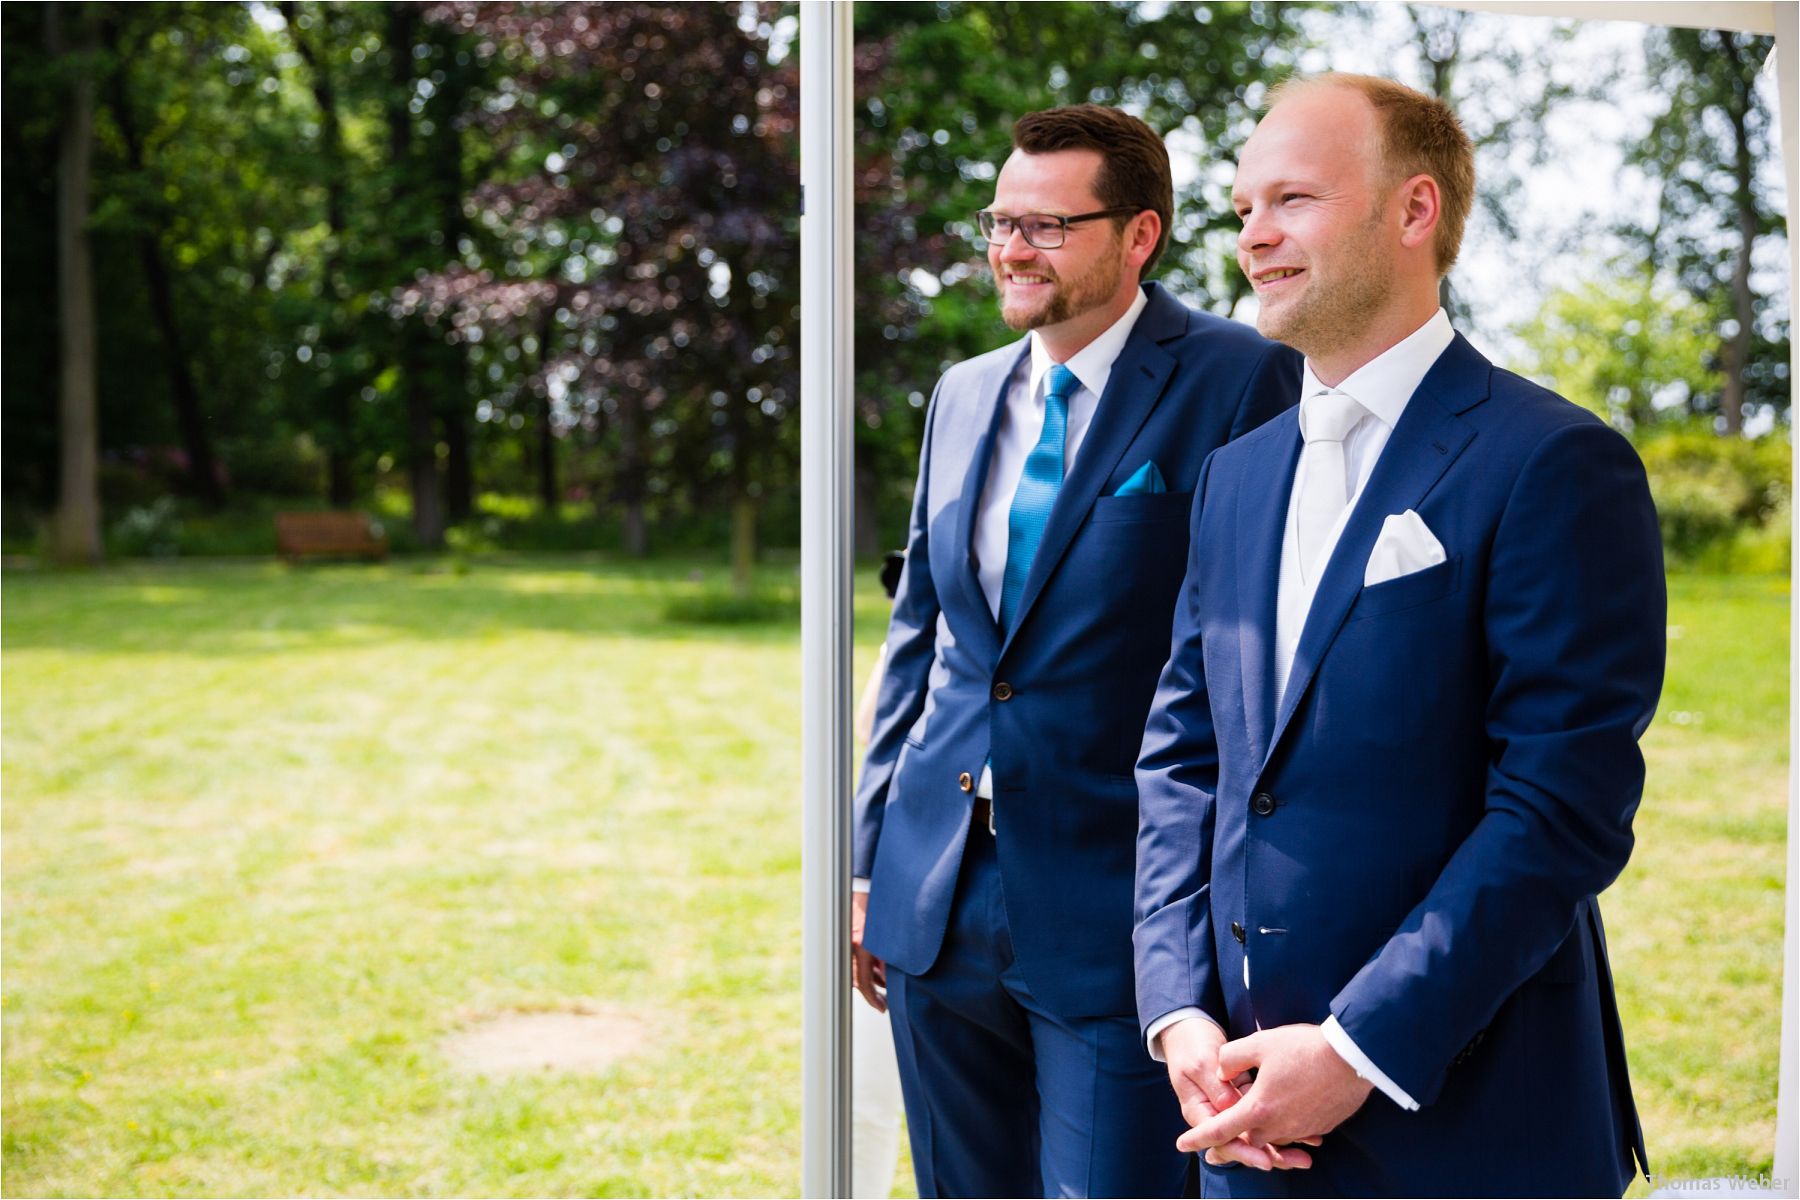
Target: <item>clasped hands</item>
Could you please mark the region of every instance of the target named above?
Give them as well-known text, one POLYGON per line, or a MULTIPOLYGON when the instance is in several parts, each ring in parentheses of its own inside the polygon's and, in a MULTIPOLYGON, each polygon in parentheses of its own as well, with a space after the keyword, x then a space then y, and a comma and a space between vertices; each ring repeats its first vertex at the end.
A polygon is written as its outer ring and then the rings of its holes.
POLYGON ((1323 1137, 1359 1109, 1372 1089, 1327 1042, 1319 1025, 1299 1024, 1271 1028, 1231 1042, 1211 1020, 1191 1017, 1168 1027, 1159 1034, 1171 1081, 1190 1129, 1175 1143, 1181 1151, 1204 1151, 1207 1163, 1217 1166, 1234 1162, 1262 1170, 1307 1168, 1313 1164, 1308 1148, 1320 1145, 1323 1137))

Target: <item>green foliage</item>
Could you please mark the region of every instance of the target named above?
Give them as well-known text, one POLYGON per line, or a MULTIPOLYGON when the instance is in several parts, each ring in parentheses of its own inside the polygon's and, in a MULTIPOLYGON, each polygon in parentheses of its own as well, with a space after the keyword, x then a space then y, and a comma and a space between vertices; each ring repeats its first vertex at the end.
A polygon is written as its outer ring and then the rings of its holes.
POLYGON ((1693 297, 1641 274, 1603 275, 1586 283, 1553 292, 1535 317, 1516 332, 1527 350, 1519 370, 1594 412, 1626 432, 1646 429, 1659 418, 1682 418, 1700 397, 1714 397, 1722 380, 1712 364, 1716 342, 1711 314, 1693 297))
POLYGON ((109 554, 116 556, 141 557, 172 557, 179 553, 183 530, 175 497, 163 495, 146 505, 129 509, 107 532, 106 541, 109 554))
POLYGON ((1737 432, 1739 417, 1762 411, 1785 415, 1791 401, 1789 313, 1770 293, 1770 274, 1753 269, 1757 240, 1787 234, 1780 189, 1774 115, 1758 80, 1775 43, 1771 36, 1707 29, 1653 28, 1647 36, 1649 67, 1667 101, 1647 135, 1631 148, 1626 160, 1643 171, 1658 188, 1659 218, 1654 226, 1626 231, 1643 248, 1653 269, 1674 276, 1714 317, 1719 364, 1728 376, 1725 388, 1704 400, 1723 401, 1701 411, 1720 411, 1729 432, 1737 432))
POLYGON ((1636 443, 1648 473, 1662 531, 1665 550, 1672 564, 1722 569, 1785 571, 1789 560, 1792 446, 1786 435, 1755 439, 1719 436, 1709 430, 1690 424, 1659 430, 1636 443))

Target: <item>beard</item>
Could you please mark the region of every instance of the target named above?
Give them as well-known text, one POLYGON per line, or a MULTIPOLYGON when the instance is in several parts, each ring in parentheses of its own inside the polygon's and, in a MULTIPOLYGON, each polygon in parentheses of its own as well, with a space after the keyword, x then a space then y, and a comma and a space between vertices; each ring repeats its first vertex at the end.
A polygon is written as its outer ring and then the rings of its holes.
POLYGON ((1061 324, 1105 304, 1118 292, 1124 265, 1117 256, 1109 254, 1098 260, 1080 276, 1066 282, 1046 264, 1033 269, 1032 273, 1046 275, 1051 281, 1052 294, 1048 301, 1032 309, 1008 303, 1005 285, 997 279, 1002 291, 1001 316, 1006 325, 1016 332, 1025 332, 1042 327, 1061 324))
POLYGON ((1389 252, 1381 243, 1383 216, 1378 209, 1363 226, 1331 247, 1331 262, 1313 261, 1306 266, 1310 278, 1302 294, 1279 306, 1261 306, 1256 323, 1260 333, 1316 359, 1354 340, 1367 323, 1369 315, 1385 307, 1396 288, 1389 252))

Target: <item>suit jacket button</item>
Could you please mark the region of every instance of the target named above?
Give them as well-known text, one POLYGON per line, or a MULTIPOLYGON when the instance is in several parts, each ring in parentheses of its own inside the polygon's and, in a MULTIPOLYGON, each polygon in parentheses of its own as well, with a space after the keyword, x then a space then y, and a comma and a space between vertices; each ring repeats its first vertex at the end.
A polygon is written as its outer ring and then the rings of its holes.
POLYGON ((1241 944, 1246 943, 1246 932, 1244 927, 1241 922, 1236 921, 1232 921, 1230 925, 1230 930, 1235 940, 1241 944))
POLYGON ((1257 815, 1266 817, 1271 815, 1275 810, 1277 803, 1274 797, 1268 793, 1262 792, 1257 794, 1252 798, 1251 805, 1252 811, 1257 815))
POLYGON ((1014 692, 1010 684, 1003 681, 995 684, 991 692, 995 700, 1004 702, 1013 696, 1014 692))
POLYGON ((960 774, 958 780, 958 785, 961 791, 965 793, 972 792, 974 787, 974 781, 970 773, 965 771, 960 774))

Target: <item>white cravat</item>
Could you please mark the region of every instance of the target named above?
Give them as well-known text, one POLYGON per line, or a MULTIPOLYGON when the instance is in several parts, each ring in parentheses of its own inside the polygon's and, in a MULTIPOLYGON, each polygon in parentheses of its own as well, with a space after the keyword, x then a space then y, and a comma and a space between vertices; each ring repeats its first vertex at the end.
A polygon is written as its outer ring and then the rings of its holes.
POLYGON ((1302 400, 1299 424, 1305 445, 1298 468, 1295 487, 1297 494, 1296 530, 1303 581, 1312 589, 1323 570, 1324 549, 1350 498, 1344 442, 1347 435, 1369 412, 1350 395, 1334 389, 1308 396, 1302 400))

